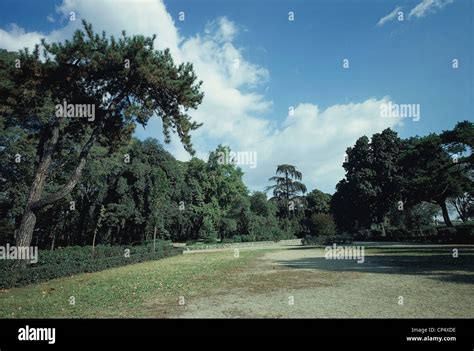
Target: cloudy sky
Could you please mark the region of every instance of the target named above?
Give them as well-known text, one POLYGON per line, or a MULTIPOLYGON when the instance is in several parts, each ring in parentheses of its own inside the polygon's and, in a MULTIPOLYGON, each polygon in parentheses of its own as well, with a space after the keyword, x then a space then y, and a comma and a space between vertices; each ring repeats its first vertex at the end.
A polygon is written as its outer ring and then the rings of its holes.
MULTIPOLYGON (((205 124, 192 135, 197 156, 203 158, 220 143, 230 145, 235 152, 257 152, 257 167, 242 165, 246 182, 251 190, 262 190, 278 164, 289 163, 299 168, 309 189, 317 188, 332 193, 336 184, 343 176, 342 162, 346 148, 362 135, 371 135, 388 127, 395 129, 402 137, 425 134, 452 128, 457 121, 473 119, 473 0, 379 0, 255 1, 149 0, 145 1, 67 0, 62 1, 2 0, 0 7, 0 47, 10 50, 31 47, 43 37, 51 41, 68 39, 84 17, 98 30, 117 35, 124 29, 130 34, 157 35, 156 48, 170 48, 176 62, 192 62, 203 85, 205 96, 202 104, 192 115, 194 119, 205 124), (420 104, 421 117, 417 122, 412 118, 389 118, 381 116, 381 106, 390 102, 396 104, 420 104), (75 12, 75 21, 70 20, 71 11, 75 12)), ((160 122, 156 117, 146 128, 136 131, 139 138, 153 137, 163 140, 160 122)), ((175 139, 167 148, 180 160, 190 158, 175 139)))

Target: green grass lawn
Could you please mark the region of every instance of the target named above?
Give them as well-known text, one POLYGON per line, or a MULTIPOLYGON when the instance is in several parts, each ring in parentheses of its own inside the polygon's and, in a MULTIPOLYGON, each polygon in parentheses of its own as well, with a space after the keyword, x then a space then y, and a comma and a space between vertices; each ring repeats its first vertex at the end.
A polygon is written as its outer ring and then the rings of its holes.
POLYGON ((234 250, 186 254, 169 258, 52 280, 44 283, 0 291, 0 318, 45 318, 64 317, 68 318, 101 317, 209 317, 322 317, 415 317, 472 316, 472 285, 474 281, 474 249, 470 247, 459 248, 459 258, 453 258, 451 247, 430 248, 426 247, 379 248, 365 248, 365 263, 359 264, 353 260, 327 260, 324 256, 324 247, 241 248, 239 258, 234 258, 234 250), (288 309, 287 303, 288 295, 298 296, 300 307, 288 309), (407 305, 400 309, 395 298, 401 294, 406 296, 407 305), (185 306, 179 304, 181 296, 185 298, 185 306), (75 297, 75 305, 70 304, 70 296, 75 297))
POLYGON ((224 286, 231 273, 249 265, 250 261, 263 252, 242 251, 239 258, 234 258, 233 251, 210 253, 204 255, 196 254, 182 255, 170 258, 110 269, 101 272, 81 274, 71 277, 61 278, 30 286, 0 291, 0 317, 20 318, 65 317, 166 317, 166 313, 180 307, 179 303, 180 295, 187 299, 197 294, 224 286), (70 296, 75 297, 75 305, 70 304, 70 296))

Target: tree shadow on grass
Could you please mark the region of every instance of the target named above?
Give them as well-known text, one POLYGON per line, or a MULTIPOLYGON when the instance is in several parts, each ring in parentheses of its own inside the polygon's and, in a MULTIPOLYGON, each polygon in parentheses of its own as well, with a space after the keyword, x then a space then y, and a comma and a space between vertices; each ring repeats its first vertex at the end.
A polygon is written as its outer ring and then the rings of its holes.
MULTIPOLYGON (((413 248, 409 247, 395 248, 387 248, 371 247, 367 247, 366 252, 370 254, 372 253, 392 255, 395 254, 428 255, 440 254, 441 255, 448 255, 452 257, 454 247, 438 248, 413 248)), ((459 256, 466 255, 474 255, 474 247, 464 248, 460 247, 456 249, 459 255, 459 256)))
POLYGON ((454 258, 451 251, 439 249, 401 249, 388 249, 378 250, 376 255, 371 255, 370 251, 366 252, 363 263, 357 263, 357 259, 327 259, 324 257, 307 257, 294 260, 284 261, 279 261, 280 264, 286 267, 300 269, 314 269, 330 271, 362 272, 373 273, 418 275, 427 277, 441 281, 446 282, 469 284, 474 284, 474 251, 460 249, 458 258, 454 258), (386 251, 386 255, 382 254, 386 251))

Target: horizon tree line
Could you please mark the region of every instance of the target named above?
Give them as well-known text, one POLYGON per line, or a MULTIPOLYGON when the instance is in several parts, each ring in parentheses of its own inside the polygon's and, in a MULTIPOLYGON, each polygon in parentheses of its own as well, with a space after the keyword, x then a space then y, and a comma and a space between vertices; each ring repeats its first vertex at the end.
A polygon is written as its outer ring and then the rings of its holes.
POLYGON ((132 136, 137 124, 145 126, 154 114, 163 120, 164 142, 170 142, 170 132, 176 132, 187 152, 194 154, 190 133, 202 125, 192 121, 187 111, 198 108, 204 97, 191 63, 175 64, 168 50, 154 50, 155 37, 127 36, 124 31, 119 39, 94 33, 91 25, 83 20, 83 30, 76 31, 71 39, 63 43, 48 43, 43 40, 32 52, 26 49, 16 53, 0 50, 0 108, 1 114, 0 154, 5 162, 0 163, 0 238, 2 242, 16 241, 17 246, 28 246, 34 241, 42 246, 86 245, 98 242, 110 244, 138 244, 150 240, 151 236, 174 240, 236 241, 271 240, 332 232, 313 228, 337 226, 338 232, 352 232, 378 224, 385 231, 386 222, 407 223, 423 202, 438 205, 447 226, 452 226, 447 205, 452 206, 464 222, 473 216, 473 163, 474 125, 468 121, 458 122, 453 130, 403 140, 391 129, 358 139, 355 145, 347 149, 347 159, 343 166, 346 172, 332 196, 316 189, 307 194, 302 173, 292 164, 279 164, 265 191, 250 194, 242 179, 244 172, 233 164, 219 163, 219 155, 231 153, 230 148, 220 145, 211 152, 207 161, 193 158, 188 162, 179 162, 154 139, 140 141, 132 136), (55 117, 55 106, 66 102, 73 104, 90 104, 95 106, 94 120, 55 117), (269 200, 266 195, 269 190, 273 195, 269 200), (395 208, 401 202, 403 209, 395 208))

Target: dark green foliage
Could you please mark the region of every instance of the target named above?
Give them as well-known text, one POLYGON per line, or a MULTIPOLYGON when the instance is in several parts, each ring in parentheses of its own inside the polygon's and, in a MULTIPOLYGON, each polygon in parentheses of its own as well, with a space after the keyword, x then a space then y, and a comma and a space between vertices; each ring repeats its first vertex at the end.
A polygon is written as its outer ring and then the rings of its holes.
MULTIPOLYGON (((219 240, 232 241, 236 235, 238 241, 273 240, 292 238, 300 229, 286 225, 299 225, 276 217, 276 204, 267 200, 265 193, 257 192, 250 196, 242 180, 243 172, 233 164, 219 164, 215 155, 226 148, 219 146, 210 156, 208 162, 194 158, 188 162, 179 162, 154 139, 140 140, 132 139, 130 143, 119 148, 113 153, 108 153, 107 149, 98 145, 92 148, 90 159, 84 170, 83 176, 69 196, 46 208, 38 214, 32 243, 43 249, 55 249, 59 247, 91 245, 99 220, 101 205, 105 210, 100 225, 97 229, 96 245, 135 245, 152 240, 156 229, 156 237, 161 240, 213 242, 219 240), (130 155, 130 163, 124 162, 124 155, 130 155), (70 201, 75 201, 75 208, 71 209, 70 201)), ((11 202, 5 207, 7 215, 0 225, 0 244, 13 243, 14 230, 21 217, 21 207, 16 213, 11 202)), ((5 190, 23 198, 28 189, 24 187, 22 192, 13 186, 5 190)), ((24 183, 9 177, 8 181, 12 184, 24 183)), ((51 174, 53 178, 62 176, 59 171, 51 174)), ((30 167, 32 163, 24 163, 30 167)))
POLYGON ((433 134, 423 137, 416 137, 402 140, 392 131, 388 129, 379 134, 374 134, 371 140, 365 136, 358 139, 355 145, 347 150, 348 160, 343 165, 346 171, 346 177, 339 182, 331 201, 331 212, 334 216, 339 230, 350 232, 362 237, 367 236, 359 234, 377 224, 382 237, 387 237, 386 229, 394 226, 408 230, 414 235, 425 227, 433 224, 433 217, 440 211, 447 226, 452 226, 448 207, 448 203, 455 208, 463 222, 468 222, 472 214, 472 201, 470 195, 473 190, 473 168, 472 147, 474 136, 474 126, 470 121, 459 122, 452 131, 445 131, 439 135, 433 134))
POLYGON ((346 177, 337 184, 336 191, 331 200, 331 212, 334 216, 340 230, 347 231, 351 231, 369 227, 372 222, 372 204, 376 196, 376 190, 373 181, 376 172, 371 168, 372 159, 369 139, 365 136, 358 139, 354 147, 347 149, 348 160, 342 165, 346 171, 346 177))
POLYGON ((257 241, 275 241, 287 239, 290 239, 294 237, 291 232, 287 232, 281 229, 278 219, 274 216, 267 216, 253 215, 251 218, 251 224, 250 235, 257 241))
POLYGON ((399 211, 395 203, 392 207, 387 215, 386 220, 389 228, 395 227, 416 233, 417 233, 424 228, 435 225, 435 219, 439 212, 439 206, 426 202, 422 202, 399 211))
POLYGON ((474 217, 474 185, 471 184, 471 189, 466 189, 468 191, 459 195, 448 200, 449 204, 455 209, 458 215, 459 219, 466 223, 469 219, 474 217))
POLYGON ((343 244, 348 244, 352 243, 352 239, 353 239, 351 235, 343 234, 339 234, 341 235, 318 236, 309 236, 305 237, 302 241, 303 245, 322 245, 343 244))
POLYGON ((409 230, 405 228, 397 228, 395 227, 386 229, 386 236, 382 236, 381 230, 377 229, 362 229, 351 235, 355 241, 392 241, 425 243, 448 244, 474 244, 474 224, 463 224, 453 227, 441 226, 437 227, 433 226, 428 226, 414 230, 409 230))
POLYGON ((215 228, 214 224, 211 218, 207 217, 205 217, 199 231, 199 238, 203 240, 206 243, 214 243, 217 239, 217 232, 215 228))
POLYGON ((332 236, 336 234, 336 226, 332 216, 328 214, 320 213, 314 213, 309 220, 310 235, 315 236, 332 236))
POLYGON ((275 201, 278 206, 278 214, 280 218, 286 218, 293 217, 299 213, 304 205, 304 194, 307 190, 305 185, 301 182, 302 178, 302 173, 297 170, 295 166, 287 164, 282 164, 277 166, 276 175, 272 177, 268 180, 276 184, 271 185, 266 188, 266 192, 272 190, 273 194, 272 200, 275 201))
POLYGON ((314 229, 314 225, 312 220, 315 215, 320 214, 329 214, 330 212, 331 194, 326 194, 321 191, 317 189, 315 189, 309 193, 305 197, 305 202, 304 217, 301 221, 302 227, 304 231, 305 235, 316 235, 314 229))
POLYGON ((332 195, 324 193, 318 189, 314 189, 314 190, 308 193, 305 198, 306 202, 305 210, 308 217, 308 214, 318 213, 322 213, 327 214, 330 212, 330 204, 332 195))
POLYGON ((300 237, 304 235, 304 227, 306 199, 304 195, 307 190, 306 186, 301 182, 303 176, 301 172, 297 170, 295 166, 287 164, 282 164, 277 166, 276 175, 272 177, 268 180, 275 183, 266 187, 265 192, 272 191, 273 196, 270 200, 274 205, 277 210, 276 214, 280 222, 280 227, 287 237, 300 237))
POLYGON ((18 230, 29 212, 34 213, 35 221, 27 240, 41 249, 40 262, 13 274, 11 262, 3 262, 1 276, 6 286, 21 285, 76 273, 93 271, 132 262, 163 257, 168 249, 161 240, 197 242, 240 242, 278 240, 311 235, 318 243, 347 242, 349 233, 358 240, 393 240, 471 242, 473 237, 472 225, 468 224, 473 214, 473 162, 474 128, 471 122, 460 122, 451 131, 403 140, 389 128, 370 137, 362 136, 353 147, 347 149, 348 160, 344 163, 345 177, 338 183, 333 197, 316 189, 307 194, 302 175, 294 165, 278 164, 275 177, 270 178, 273 198, 269 200, 263 191, 250 194, 243 181, 243 171, 231 162, 222 162, 222 156, 230 153, 230 147, 220 145, 204 160, 193 158, 187 162, 179 162, 154 139, 139 140, 132 137, 137 124, 145 126, 154 114, 163 121, 164 142, 169 141, 171 131, 176 131, 186 150, 193 154, 190 133, 199 127, 186 112, 201 104, 203 95, 191 64, 175 65, 168 50, 156 51, 153 47, 154 39, 141 36, 110 38, 93 33, 91 26, 84 22, 84 30, 76 32, 72 39, 63 43, 43 43, 32 52, 11 53, 0 50, 0 205, 0 245, 18 241, 18 230), (86 103, 96 105, 96 116, 93 122, 54 117, 54 105, 64 99, 71 103, 86 103), (451 229, 447 203, 454 207, 465 225, 451 229), (441 209, 447 227, 434 227, 434 217, 441 209), (127 246, 132 246, 132 258, 126 260, 117 253, 127 246), (150 254, 150 246, 155 235, 158 240, 157 253, 150 254), (32 192, 35 176, 41 173, 43 178, 32 192), (13 68, 14 58, 21 58, 22 69, 13 68), (97 244, 96 255, 92 260, 90 244, 97 244), (403 201, 403 210, 397 208, 397 201, 403 201), (452 155, 458 155, 458 162, 452 162, 452 155), (21 155, 21 162, 14 162, 17 155, 21 155), (37 199, 27 200, 33 192, 37 199), (43 59, 41 49, 47 54, 43 59))
POLYGON ((371 140, 364 136, 358 139, 354 147, 347 149, 348 160, 342 165, 346 171, 346 177, 337 184, 337 190, 332 199, 332 211, 340 229, 349 231, 369 227, 372 223, 381 224, 393 204, 400 199, 399 172, 399 163, 401 142, 396 133, 389 129, 385 129, 382 133, 373 135, 371 140))
POLYGON ((110 246, 100 245, 95 248, 95 255, 93 259, 91 254, 92 250, 91 246, 71 246, 52 251, 42 250, 39 251, 38 263, 25 266, 18 266, 16 261, 10 260, 6 260, 0 261, 0 288, 6 288, 17 287, 81 273, 94 272, 114 267, 151 260, 155 260, 176 255, 182 252, 172 247, 170 243, 160 240, 156 242, 155 253, 153 250, 153 243, 137 246, 110 246))
MULTIPOLYGON (((11 135, 19 128, 37 151, 22 157, 31 169, 23 173, 25 177, 34 176, 24 181, 29 190, 25 199, 19 199, 23 212, 15 239, 17 245, 28 246, 32 242, 38 215, 48 207, 71 196, 82 175, 94 147, 103 147, 110 155, 129 142, 137 124, 145 126, 153 115, 161 118, 165 142, 170 142, 170 132, 176 132, 184 147, 190 154, 194 154, 190 133, 200 126, 188 114, 189 109, 196 109, 202 101, 201 83, 197 78, 190 63, 175 65, 168 49, 161 51, 153 49, 156 36, 146 37, 140 35, 129 37, 125 33, 118 39, 94 33, 91 25, 83 20, 83 30, 77 30, 70 39, 63 42, 48 43, 44 40, 31 52, 26 49, 14 54, 21 66, 16 66, 11 55, 2 51, 0 55, 0 111, 2 115, 2 129, 1 144, 5 159, 11 159, 15 148, 20 146, 11 135), (86 119, 59 112, 62 104, 86 106, 95 112, 86 119)), ((9 166, 11 173, 15 173, 15 166, 9 166)), ((142 224, 142 218, 136 217, 135 221, 142 224)), ((7 203, 1 207, 15 207, 7 203)))
POLYGON ((267 195, 263 192, 254 192, 250 198, 250 209, 253 213, 257 215, 266 217, 267 216, 276 215, 276 207, 275 203, 267 200, 267 195))
POLYGON ((470 244, 474 244, 474 224, 462 224, 464 225, 460 225, 456 226, 456 242, 458 242, 470 244))

